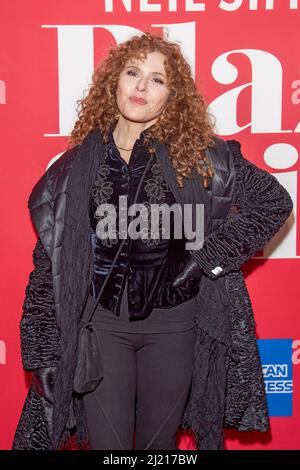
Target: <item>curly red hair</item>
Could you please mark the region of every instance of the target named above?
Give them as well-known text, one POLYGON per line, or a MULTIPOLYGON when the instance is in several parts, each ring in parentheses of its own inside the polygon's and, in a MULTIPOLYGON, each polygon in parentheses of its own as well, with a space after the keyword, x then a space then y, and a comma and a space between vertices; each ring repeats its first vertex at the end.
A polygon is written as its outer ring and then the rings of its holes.
POLYGON ((151 143, 151 139, 155 139, 167 145, 172 164, 177 174, 176 179, 179 187, 183 187, 183 178, 189 178, 193 167, 202 178, 203 188, 209 188, 209 180, 214 174, 211 163, 205 154, 205 148, 215 146, 213 138, 214 133, 212 121, 202 95, 197 91, 196 86, 191 74, 191 67, 183 56, 180 47, 177 43, 168 41, 166 38, 147 32, 139 36, 135 36, 117 46, 109 49, 107 58, 102 61, 95 69, 92 78, 92 84, 86 97, 76 102, 81 108, 78 114, 78 119, 68 139, 68 148, 81 143, 86 136, 96 128, 100 128, 104 143, 108 142, 109 128, 116 125, 119 113, 116 101, 116 93, 119 76, 128 60, 132 58, 144 60, 149 52, 158 51, 165 55, 165 71, 167 78, 167 85, 170 91, 169 98, 165 108, 155 123, 145 134, 144 142, 150 153, 156 152, 151 143))

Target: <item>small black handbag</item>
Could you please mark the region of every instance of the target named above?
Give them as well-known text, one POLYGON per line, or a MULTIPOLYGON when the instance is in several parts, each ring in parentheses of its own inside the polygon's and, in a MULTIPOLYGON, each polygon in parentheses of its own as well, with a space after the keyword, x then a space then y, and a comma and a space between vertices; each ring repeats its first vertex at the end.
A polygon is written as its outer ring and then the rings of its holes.
POLYGON ((77 362, 74 380, 74 390, 76 393, 83 394, 93 391, 104 377, 103 367, 101 361, 100 346, 97 331, 91 321, 96 302, 91 295, 88 298, 83 314, 83 316, 78 325, 77 338, 77 362))
POLYGON ((77 363, 75 372, 73 390, 79 394, 84 394, 93 391, 98 385, 104 377, 104 372, 101 360, 100 345, 97 331, 91 322, 92 318, 110 274, 113 268, 114 263, 118 256, 126 239, 123 239, 118 248, 111 266, 98 295, 96 300, 89 294, 80 320, 78 325, 77 334, 77 363))

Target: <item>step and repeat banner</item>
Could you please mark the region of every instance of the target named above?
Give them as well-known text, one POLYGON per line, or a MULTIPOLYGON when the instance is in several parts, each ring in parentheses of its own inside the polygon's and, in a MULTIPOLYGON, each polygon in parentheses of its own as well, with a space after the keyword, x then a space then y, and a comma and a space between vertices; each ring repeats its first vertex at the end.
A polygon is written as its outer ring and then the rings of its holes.
MULTIPOLYGON (((43 173, 50 161, 66 150, 66 138, 70 133, 76 119, 76 101, 85 96, 90 85, 94 67, 105 58, 109 48, 142 31, 167 32, 170 40, 179 42, 185 56, 191 65, 195 80, 216 120, 216 134, 223 138, 241 141, 244 156, 261 168, 273 174, 289 192, 294 202, 294 210, 285 225, 265 248, 242 267, 250 294, 257 324, 257 338, 263 366, 272 430, 268 433, 226 431, 226 449, 300 449, 300 299, 299 295, 300 253, 297 200, 299 183, 300 119, 300 51, 299 44, 300 0, 208 0, 204 1, 188 0, 38 0, 2 0, 0 20, 1 65, 0 76, 1 152, 0 188, 1 194, 1 268, 0 365, 0 449, 10 449, 31 376, 23 371, 21 362, 19 328, 25 289, 32 266, 32 252, 36 238, 28 213, 27 200, 33 186, 43 173)), ((187 436, 182 437, 181 449, 192 448, 187 436)))

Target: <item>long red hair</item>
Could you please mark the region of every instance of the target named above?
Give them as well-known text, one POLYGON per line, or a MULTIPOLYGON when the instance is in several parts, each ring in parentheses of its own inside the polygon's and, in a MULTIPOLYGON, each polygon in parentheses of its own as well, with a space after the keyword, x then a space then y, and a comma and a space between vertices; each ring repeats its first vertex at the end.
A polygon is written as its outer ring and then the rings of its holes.
POLYGON ((92 78, 92 84, 86 97, 77 102, 81 108, 78 114, 78 119, 68 139, 68 148, 81 143, 86 136, 96 128, 100 128, 105 144, 108 140, 109 128, 116 125, 119 113, 115 99, 119 76, 129 58, 144 59, 149 52, 158 51, 165 55, 165 70, 170 94, 166 107, 156 122, 145 134, 144 143, 151 154, 156 150, 151 145, 151 139, 156 139, 163 143, 167 144, 172 163, 177 175, 176 179, 179 187, 183 187, 183 178, 190 177, 192 167, 201 175, 204 188, 209 187, 209 180, 214 174, 210 160, 206 157, 204 150, 215 145, 212 137, 214 136, 212 117, 208 112, 203 97, 197 90, 191 72, 191 67, 184 57, 178 44, 160 36, 147 32, 140 36, 135 36, 117 46, 109 49, 107 58, 102 61, 95 69, 92 78))

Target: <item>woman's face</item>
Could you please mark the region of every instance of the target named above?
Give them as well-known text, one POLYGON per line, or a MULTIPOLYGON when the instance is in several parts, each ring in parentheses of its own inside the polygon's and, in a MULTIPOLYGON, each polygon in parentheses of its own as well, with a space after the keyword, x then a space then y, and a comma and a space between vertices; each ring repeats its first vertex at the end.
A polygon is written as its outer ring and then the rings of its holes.
POLYGON ((123 117, 131 121, 145 123, 152 123, 156 122, 166 105, 168 97, 170 92, 166 85, 166 76, 163 63, 166 57, 159 51, 155 51, 148 54, 144 62, 133 58, 128 60, 122 72, 120 73, 116 95, 117 105, 119 110, 123 117))

